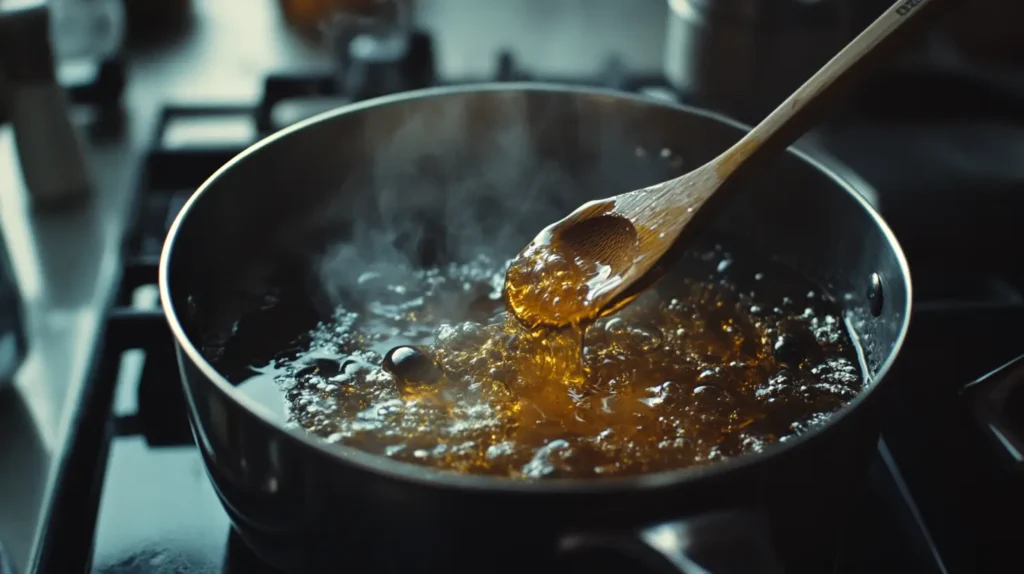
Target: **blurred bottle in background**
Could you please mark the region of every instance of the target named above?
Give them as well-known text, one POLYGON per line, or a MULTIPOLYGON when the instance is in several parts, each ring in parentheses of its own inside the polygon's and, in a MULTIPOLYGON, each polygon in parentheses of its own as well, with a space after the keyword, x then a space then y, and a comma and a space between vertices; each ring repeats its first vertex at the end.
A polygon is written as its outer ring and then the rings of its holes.
POLYGON ((124 38, 125 18, 124 0, 50 0, 50 26, 55 58, 61 62, 80 60, 98 61, 112 56, 120 50, 124 38))

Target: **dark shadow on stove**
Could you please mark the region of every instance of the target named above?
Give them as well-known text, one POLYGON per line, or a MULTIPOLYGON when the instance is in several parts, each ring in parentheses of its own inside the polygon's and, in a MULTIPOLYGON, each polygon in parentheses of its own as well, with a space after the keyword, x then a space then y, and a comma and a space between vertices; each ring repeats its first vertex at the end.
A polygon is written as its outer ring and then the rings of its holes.
POLYGON ((159 343, 147 348, 145 362, 138 389, 138 415, 128 420, 134 420, 136 432, 144 436, 150 446, 167 446, 193 444, 194 440, 187 417, 186 403, 179 377, 178 367, 172 338, 169 330, 159 343))
POLYGON ((228 536, 227 553, 223 570, 224 574, 284 574, 279 570, 274 568, 259 559, 235 531, 231 529, 228 536))

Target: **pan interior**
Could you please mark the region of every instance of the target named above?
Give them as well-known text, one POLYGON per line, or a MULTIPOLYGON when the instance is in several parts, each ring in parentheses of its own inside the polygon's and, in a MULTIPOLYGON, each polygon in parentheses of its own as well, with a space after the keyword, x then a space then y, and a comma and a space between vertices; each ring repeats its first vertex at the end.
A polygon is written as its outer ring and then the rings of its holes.
MULTIPOLYGON (((253 151, 214 179, 183 225, 175 252, 174 290, 186 331, 210 363, 246 396, 264 406, 264 414, 286 425, 285 392, 252 367, 303 353, 304 336, 332 316, 342 298, 373 296, 365 287, 367 274, 389 275, 399 281, 401 272, 486 257, 504 262, 542 227, 587 201, 677 176, 709 159, 743 133, 717 120, 640 100, 548 91, 484 91, 408 100, 338 115, 291 133, 253 151)), ((743 189, 715 220, 696 248, 706 252, 718 245, 758 262, 769 261, 793 270, 844 305, 868 379, 880 369, 896 343, 902 323, 900 297, 903 278, 897 256, 865 207, 828 176, 791 154, 743 189), (873 318, 864 287, 876 270, 883 273, 892 293, 884 316, 873 318)), ((308 366, 318 357, 306 356, 308 366)))

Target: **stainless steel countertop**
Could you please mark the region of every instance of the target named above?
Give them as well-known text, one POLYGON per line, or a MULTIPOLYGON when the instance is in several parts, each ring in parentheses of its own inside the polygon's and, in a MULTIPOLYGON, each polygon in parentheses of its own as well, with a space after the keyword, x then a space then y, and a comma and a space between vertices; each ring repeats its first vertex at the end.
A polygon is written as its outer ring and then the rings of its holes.
MULTIPOLYGON (((22 572, 30 554, 52 466, 51 458, 65 438, 70 402, 79 396, 96 343, 102 316, 120 267, 120 247, 141 156, 150 137, 160 107, 167 102, 235 103, 256 101, 266 72, 290 66, 326 67, 327 60, 320 50, 288 32, 280 21, 274 0, 194 0, 196 19, 192 30, 172 47, 145 54, 133 54, 124 101, 128 117, 127 137, 119 141, 87 144, 96 184, 94 201, 76 210, 50 213, 34 212, 30 207, 16 159, 11 127, 0 125, 0 221, 24 300, 30 351, 10 392, 0 393, 0 539, 11 554, 15 567, 22 572)), ((507 47, 534 72, 582 74, 599 68, 609 55, 616 54, 628 68, 647 72, 660 66, 664 32, 665 0, 645 0, 633 2, 577 0, 554 3, 544 0, 525 0, 515 3, 485 3, 474 0, 423 0, 417 4, 417 20, 434 32, 440 73, 450 76, 485 75, 494 69, 496 52, 507 47), (623 26, 631 27, 634 33, 623 34, 623 26)))

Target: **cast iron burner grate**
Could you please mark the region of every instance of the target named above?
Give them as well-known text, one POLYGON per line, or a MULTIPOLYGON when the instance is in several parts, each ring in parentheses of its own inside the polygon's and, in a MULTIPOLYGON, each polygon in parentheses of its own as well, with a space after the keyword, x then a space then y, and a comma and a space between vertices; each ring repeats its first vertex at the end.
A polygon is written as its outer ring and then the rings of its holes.
MULTIPOLYGON (((160 247, 170 222, 192 191, 241 149, 275 128, 275 111, 299 94, 338 97, 328 76, 288 76, 268 77, 263 101, 255 107, 167 107, 144 165, 139 183, 134 231, 125 243, 122 282, 112 298, 104 335, 87 385, 77 398, 67 442, 59 454, 58 474, 49 498, 31 573, 261 572, 265 570, 234 533, 207 477, 188 426, 171 336, 156 305, 154 291, 160 247), (148 305, 132 305, 147 298, 148 305)), ((896 415, 885 433, 855 516, 843 540, 835 571, 841 574, 869 572, 979 572, 974 553, 984 540, 1002 540, 984 520, 996 503, 1008 517, 1021 508, 1019 494, 1013 496, 998 473, 967 437, 955 401, 959 386, 1024 348, 1021 331, 1024 308, 1014 303, 972 307, 955 302, 919 305, 913 321, 926 326, 913 332, 896 375, 906 379, 904 396, 896 402, 896 415), (937 353, 956 352, 962 359, 949 366, 933 361, 937 353)), ((667 90, 660 79, 629 77, 612 67, 606 76, 570 82, 630 89, 667 90)), ((498 67, 501 80, 526 79, 505 56, 498 67)))

